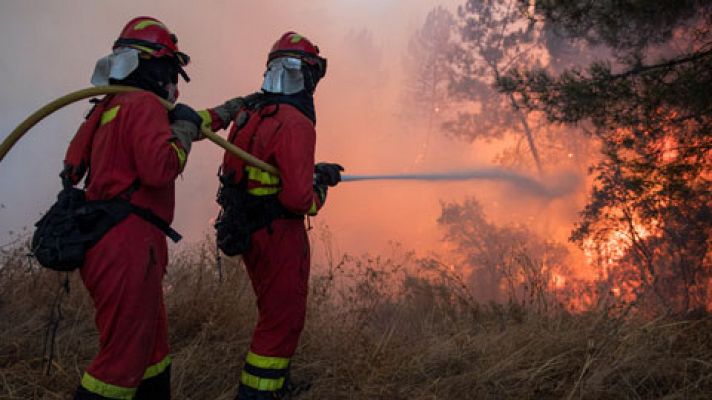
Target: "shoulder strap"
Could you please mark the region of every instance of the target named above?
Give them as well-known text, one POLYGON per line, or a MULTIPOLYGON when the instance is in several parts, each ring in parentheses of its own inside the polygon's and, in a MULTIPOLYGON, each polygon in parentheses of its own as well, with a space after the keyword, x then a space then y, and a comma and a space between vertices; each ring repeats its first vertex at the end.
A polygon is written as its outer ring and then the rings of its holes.
POLYGON ((92 146, 95 134, 100 125, 102 115, 113 96, 110 94, 94 105, 84 121, 75 134, 71 141, 66 153, 64 163, 65 167, 61 175, 63 179, 69 180, 72 184, 76 184, 83 178, 89 167, 92 146))

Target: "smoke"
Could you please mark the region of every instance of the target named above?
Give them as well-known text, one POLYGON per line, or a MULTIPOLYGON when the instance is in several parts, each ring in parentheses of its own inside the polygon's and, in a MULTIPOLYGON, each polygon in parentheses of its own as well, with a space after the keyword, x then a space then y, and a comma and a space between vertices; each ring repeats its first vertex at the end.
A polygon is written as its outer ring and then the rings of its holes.
MULTIPOLYGON (((293 2, 265 1, 254 3, 217 0, 197 4, 189 1, 154 1, 92 2, 68 0, 60 2, 8 1, 0 3, 0 35, 8 40, 0 41, 0 73, 0 139, 10 132, 24 117, 47 102, 70 91, 86 87, 96 60, 107 54, 123 24, 136 15, 152 15, 164 21, 178 35, 180 48, 191 56, 192 64, 186 68, 193 81, 180 85, 181 101, 198 108, 213 106, 235 96, 251 93, 260 87, 267 52, 275 40, 286 30, 296 30, 316 42, 329 62, 329 72, 316 91, 317 127, 317 161, 340 162, 351 175, 378 175, 388 171, 401 178, 420 171, 458 171, 458 179, 468 177, 468 181, 380 181, 343 184, 331 189, 325 207, 311 224, 332 232, 334 251, 382 253, 393 239, 421 253, 446 249, 437 223, 442 201, 455 202, 476 195, 491 217, 501 223, 520 221, 556 240, 565 240, 583 200, 577 180, 556 176, 539 181, 489 167, 506 144, 495 142, 458 143, 428 128, 406 119, 414 111, 402 101, 406 77, 402 64, 412 33, 421 26, 428 11, 439 4, 451 9, 462 1, 412 0, 361 0, 293 2)), ((90 104, 84 103, 66 108, 34 128, 10 153, 0 167, 0 236, 30 226, 52 202, 61 185, 57 176, 66 147, 90 104)), ((174 225, 189 241, 198 240, 212 231, 210 222, 218 212, 214 199, 218 183, 216 175, 223 151, 205 140, 193 146, 186 171, 177 183, 177 207, 174 225)))

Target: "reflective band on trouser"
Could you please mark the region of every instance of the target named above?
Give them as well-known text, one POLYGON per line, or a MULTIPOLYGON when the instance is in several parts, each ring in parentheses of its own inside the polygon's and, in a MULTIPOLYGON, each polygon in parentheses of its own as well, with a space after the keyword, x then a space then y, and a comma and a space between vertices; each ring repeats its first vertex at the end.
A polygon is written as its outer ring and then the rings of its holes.
POLYGON ((148 367, 143 376, 143 380, 147 379, 152 378, 164 372, 171 363, 172 361, 170 356, 166 356, 163 360, 159 362, 148 367))
POLYGON ((274 175, 257 167, 247 165, 245 168, 248 176, 248 180, 251 181, 248 185, 248 193, 258 196, 264 196, 276 194, 280 191, 279 185, 280 179, 278 175, 274 175), (252 187, 253 185, 257 185, 256 187, 252 187))
POLYGON ((82 378, 81 383, 82 386, 89 391, 98 395, 112 399, 125 400, 131 400, 136 392, 137 388, 127 388, 106 383, 92 376, 85 372, 82 378))
POLYGON ((101 118, 100 125, 102 126, 110 122, 114 119, 115 119, 121 106, 117 105, 102 113, 101 118))
POLYGON ((289 362, 289 358, 271 357, 261 356, 251 352, 248 352, 246 359, 245 365, 241 374, 241 383, 251 388, 262 391, 277 391, 283 387, 288 370, 289 362))
POLYGON ((183 170, 187 160, 187 155, 185 151, 174 142, 170 142, 171 147, 172 146, 176 153, 178 157, 179 163, 179 167, 181 171, 183 170))

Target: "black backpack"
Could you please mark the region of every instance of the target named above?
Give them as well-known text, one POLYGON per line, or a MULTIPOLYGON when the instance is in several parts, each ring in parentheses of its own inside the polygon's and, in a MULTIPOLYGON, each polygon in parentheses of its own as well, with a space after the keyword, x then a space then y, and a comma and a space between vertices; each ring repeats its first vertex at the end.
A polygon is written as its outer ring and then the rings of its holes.
POLYGON ((49 210, 35 225, 36 229, 33 235, 31 246, 32 253, 41 265, 47 268, 58 271, 71 271, 83 265, 86 252, 100 240, 110 229, 133 213, 156 226, 175 242, 180 240, 181 236, 164 221, 147 209, 136 206, 119 196, 109 200, 87 201, 83 190, 74 187, 65 180, 56 201, 49 210))

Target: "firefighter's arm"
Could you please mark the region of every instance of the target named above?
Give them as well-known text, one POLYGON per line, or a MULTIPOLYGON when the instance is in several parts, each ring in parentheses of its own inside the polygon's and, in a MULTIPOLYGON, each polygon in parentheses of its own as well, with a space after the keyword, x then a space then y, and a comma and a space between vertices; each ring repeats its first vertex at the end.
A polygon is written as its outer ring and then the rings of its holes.
POLYGON ((277 167, 280 171, 282 189, 279 194, 280 203, 290 211, 299 214, 315 215, 321 207, 325 198, 325 190, 322 197, 315 189, 314 182, 314 158, 316 135, 313 125, 306 119, 301 119, 284 126, 284 131, 280 133, 280 140, 275 153, 277 167))
POLYGON ((262 94, 258 93, 254 93, 244 97, 237 97, 229 100, 218 106, 198 111, 202 120, 201 128, 208 128, 214 132, 223 129, 227 129, 229 126, 235 119, 240 110, 248 106, 255 101, 262 94))
POLYGON ((132 134, 130 137, 134 160, 141 184, 147 186, 162 187, 171 183, 183 169, 187 160, 187 149, 174 137, 169 119, 164 107, 151 94, 147 94, 138 102, 134 102, 126 121, 132 134))

